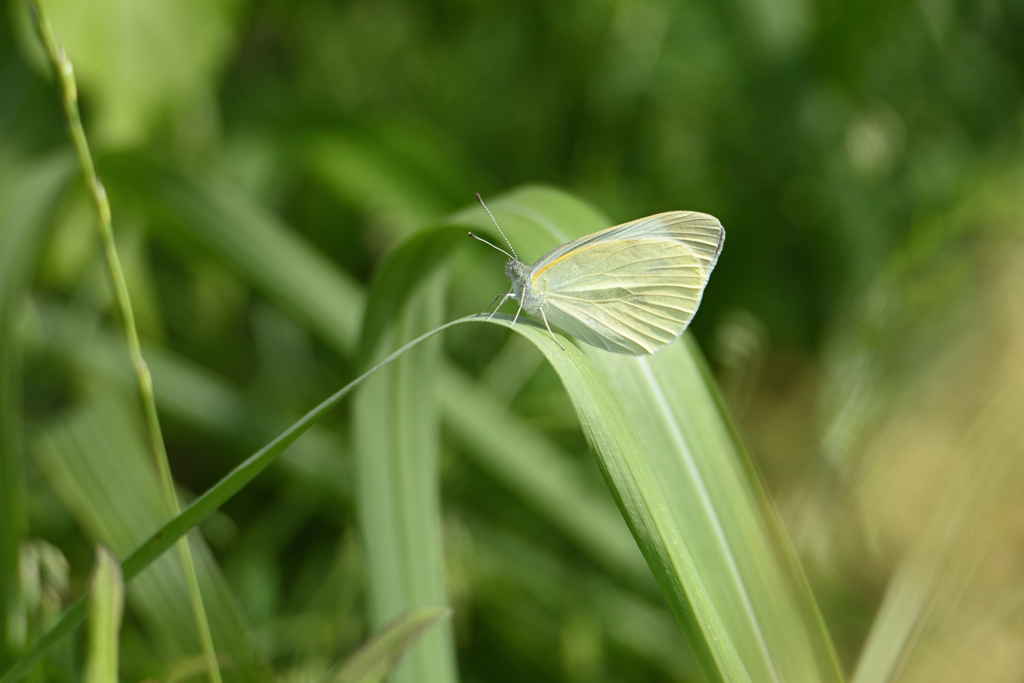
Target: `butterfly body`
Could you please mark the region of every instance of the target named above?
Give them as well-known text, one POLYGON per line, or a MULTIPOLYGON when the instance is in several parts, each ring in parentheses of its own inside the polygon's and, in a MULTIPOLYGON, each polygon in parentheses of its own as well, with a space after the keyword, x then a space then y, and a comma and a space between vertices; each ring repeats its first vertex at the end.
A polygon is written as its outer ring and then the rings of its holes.
POLYGON ((668 212, 634 221, 574 240, 553 250, 530 266, 514 258, 506 264, 506 274, 513 285, 508 297, 517 300, 525 312, 589 344, 615 352, 636 355, 653 354, 668 345, 686 329, 701 300, 702 294, 724 242, 725 232, 715 217, 695 212, 668 212))

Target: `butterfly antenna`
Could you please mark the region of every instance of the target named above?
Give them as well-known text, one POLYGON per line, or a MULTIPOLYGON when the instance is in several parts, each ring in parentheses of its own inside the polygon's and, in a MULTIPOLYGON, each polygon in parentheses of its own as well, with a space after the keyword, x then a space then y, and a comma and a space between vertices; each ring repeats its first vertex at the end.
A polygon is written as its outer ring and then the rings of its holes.
POLYGON ((510 249, 515 260, 518 261, 518 257, 510 242, 505 235, 490 211, 486 206, 480 194, 476 193, 477 198, 485 210, 491 218, 496 227, 510 249))
POLYGON ((472 237, 503 253, 511 259, 518 260, 517 258, 510 254, 506 251, 495 245, 489 241, 479 236, 472 232, 467 233, 472 237))

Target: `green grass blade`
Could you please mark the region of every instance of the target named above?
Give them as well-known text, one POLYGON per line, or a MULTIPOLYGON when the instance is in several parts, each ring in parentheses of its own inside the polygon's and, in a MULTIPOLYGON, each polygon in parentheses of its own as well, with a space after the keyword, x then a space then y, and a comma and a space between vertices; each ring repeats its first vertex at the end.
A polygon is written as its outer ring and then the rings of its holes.
POLYGON ((693 622, 683 622, 689 641, 704 639, 719 668, 745 670, 752 680, 777 681, 800 680, 841 680, 839 669, 812 597, 783 536, 757 476, 729 425, 692 336, 651 357, 626 357, 588 348, 587 353, 622 400, 661 488, 645 492, 647 498, 661 502, 682 532, 692 564, 680 565, 683 571, 678 578, 693 608, 693 622), (732 646, 725 649, 711 624, 723 627, 732 646))
MULTIPOLYGON (((409 342, 385 358, 378 364, 322 402, 276 438, 239 465, 209 490, 195 500, 178 515, 167 522, 126 558, 122 563, 125 581, 129 582, 141 573, 189 531, 216 510, 273 462, 288 447, 368 377, 403 354, 409 349, 454 325, 471 321, 475 318, 461 318, 434 329, 409 342)), ((58 623, 11 666, 0 679, 0 683, 11 683, 20 679, 55 645, 85 619, 86 611, 85 599, 78 601, 61 619, 58 623)))
MULTIPOLYGON (((124 399, 119 396, 88 400, 45 426, 33 441, 33 454, 48 482, 88 535, 124 557, 167 518, 161 501, 160 486, 136 416, 124 408, 124 399)), ((175 556, 162 556, 133 582, 129 592, 130 604, 150 632, 178 657, 186 657, 200 650, 202 644, 196 636, 186 577, 175 556)), ((201 537, 196 532, 190 542, 212 632, 219 650, 229 656, 234 666, 222 673, 229 680, 256 680, 268 678, 268 672, 248 646, 247 627, 220 570, 201 537)))
MULTIPOLYGON (((321 403, 274 440, 237 467, 216 485, 198 498, 180 514, 166 523, 123 562, 125 580, 130 581, 148 567, 180 538, 247 484, 268 466, 289 446, 370 375, 402 355, 409 349, 454 325, 471 321, 480 322, 482 318, 470 317, 456 320, 428 332, 395 351, 377 365, 321 403)), ((84 619, 86 612, 85 602, 81 599, 64 616, 61 620, 5 673, 0 683, 8 683, 18 680, 56 644, 84 619)), ((575 361, 589 364, 579 352, 574 352, 575 361)), ((494 324, 504 324, 508 319, 496 318, 494 324)))
MULTIPOLYGON (((261 257, 250 259, 251 245, 259 242, 257 233, 250 233, 247 238, 243 221, 212 221, 207 217, 203 226, 215 233, 205 239, 214 249, 229 242, 234 246, 219 253, 238 265, 258 286, 266 286, 270 295, 280 301, 284 301, 305 320, 341 349, 351 349, 353 326, 348 319, 318 315, 315 311, 324 304, 311 305, 310 301, 332 299, 337 302, 353 300, 351 287, 332 288, 330 280, 344 279, 336 275, 324 278, 320 287, 304 277, 301 282, 283 272, 276 273, 281 277, 268 281, 260 271, 261 257), (220 234, 227 232, 235 233, 229 238, 220 234)), ((607 226, 608 222, 591 209, 562 193, 535 188, 529 188, 489 203, 491 208, 525 260, 533 260, 559 242, 607 226)), ((474 225, 483 232, 490 234, 489 221, 481 209, 472 208, 456 216, 448 225, 474 225)), ((294 257, 296 266, 306 258, 301 247, 293 245, 288 249, 289 258, 294 257)), ((827 636, 813 637, 825 646, 811 645, 804 651, 828 651, 827 636)), ((808 604, 800 595, 807 595, 802 577, 796 581, 798 604, 808 604)), ((798 605, 798 612, 811 621, 810 632, 817 633, 816 618, 798 605)), ((197 195, 175 194, 175 202, 192 203, 197 195)), ((308 273, 318 268, 316 255, 310 255, 309 261, 314 268, 298 268, 299 272, 308 273)), ((702 627, 706 633, 715 633, 721 624, 712 623, 702 627)), ((723 640, 719 640, 727 658, 734 649, 723 640)), ((249 208, 234 212, 236 216, 251 215, 256 212, 249 208)), ((260 219, 261 230, 269 226, 269 221, 260 219)), ((416 278, 411 278, 408 288, 414 287, 416 278)), ((789 586, 784 589, 791 596, 793 587, 789 586)), ((423 269, 430 267, 430 263, 423 263, 423 269)), ((208 212, 196 210, 196 215, 208 212)), ((220 212, 226 217, 231 212, 220 212)), ((763 648, 749 650, 755 653, 763 648)), ((765 525, 770 529, 774 523, 765 525)))
POLYGON ((646 595, 658 595, 657 587, 645 562, 613 502, 582 477, 578 467, 552 440, 517 418, 493 394, 470 382, 461 373, 449 372, 439 376, 439 390, 446 408, 446 420, 474 463, 517 492, 526 503, 613 576, 634 590, 646 595))
POLYGON ((338 672, 329 678, 334 683, 374 683, 385 677, 395 666, 409 648, 437 621, 451 614, 451 609, 443 605, 427 605, 408 610, 383 628, 346 660, 338 672))
MULTIPOLYGON (((177 515, 180 509, 156 407, 151 376, 143 358, 128 287, 114 240, 110 206, 106 191, 98 176, 79 110, 77 85, 72 64, 56 33, 36 0, 28 0, 38 34, 49 56, 63 96, 63 105, 71 138, 77 153, 87 188, 94 201, 97 210, 98 226, 117 307, 125 331, 130 358, 136 374, 153 456, 160 477, 161 491, 169 516, 177 515)), ((192 554, 187 541, 182 541, 178 551, 185 573, 195 622, 206 658, 212 683, 221 683, 222 678, 192 554)))
POLYGON ((17 649, 26 637, 19 625, 22 620, 14 611, 18 590, 18 548, 26 528, 24 483, 22 479, 22 439, 20 349, 20 337, 18 326, 22 319, 25 297, 50 215, 71 178, 75 168, 71 155, 61 154, 25 167, 18 163, 0 168, 0 272, 0 666, 10 661, 8 648, 17 649))
MULTIPOLYGON (((446 422, 463 442, 476 463, 519 493, 522 498, 601 564, 639 590, 647 591, 651 588, 650 573, 613 507, 605 499, 590 493, 565 456, 549 439, 508 413, 504 405, 484 388, 476 386, 454 367, 440 375, 446 422)), ((439 225, 418 232, 390 254, 376 276, 366 308, 361 348, 372 347, 383 333, 394 312, 457 247, 471 245, 466 231, 471 229, 501 239, 482 207, 474 206, 439 225)), ((522 248, 537 251, 544 232, 529 229, 539 218, 548 225, 554 218, 574 225, 591 226, 603 220, 595 211, 579 209, 579 204, 562 193, 538 187, 526 187, 498 198, 490 204, 502 225, 510 222, 523 228, 522 248)))
MULTIPOLYGON (((208 434, 236 443, 242 448, 257 448, 288 427, 289 419, 262 404, 245 397, 239 389, 226 379, 166 349, 144 345, 143 349, 153 377, 157 404, 162 412, 208 434)), ((125 354, 124 342, 111 331, 97 327, 89 317, 49 302, 36 300, 33 320, 37 323, 31 331, 30 343, 68 356, 82 372, 88 372, 124 392, 130 391, 134 385, 134 375, 124 362, 125 354)), ((351 473, 347 456, 348 444, 339 434, 316 424, 302 440, 283 454, 279 462, 289 475, 309 486, 318 488, 341 500, 348 500, 351 494, 351 473)))
MULTIPOLYGON (((841 680, 841 675, 829 640, 808 587, 759 480, 730 425, 693 342, 680 342, 658 355, 639 359, 598 352, 587 347, 586 351, 624 403, 629 418, 619 421, 639 434, 640 446, 615 448, 587 432, 598 418, 581 414, 579 399, 574 399, 578 415, 627 522, 707 674, 731 680, 841 680)), ((567 195, 531 188, 490 202, 497 220, 524 260, 530 262, 562 241, 607 227, 608 221, 567 195)), ((483 212, 470 209, 451 222, 487 232, 490 221, 483 212)), ((424 232, 422 241, 410 240, 401 248, 428 250, 422 242, 434 233, 443 245, 448 239, 442 228, 424 232)), ((399 297, 416 286, 407 272, 389 294, 399 297)), ((390 262, 416 264, 414 256, 394 254, 390 262)), ((430 266, 421 263, 418 267, 424 273, 430 266)))
MULTIPOLYGON (((536 345, 555 369, 572 402, 583 430, 632 533, 676 617, 688 635, 690 644, 710 680, 733 681, 753 680, 743 666, 726 626, 717 614, 706 592, 688 592, 683 580, 696 575, 693 559, 682 531, 666 505, 656 473, 644 451, 636 430, 614 390, 602 374, 575 345, 562 336, 563 351, 541 326, 530 324, 518 324, 512 328, 536 345), (708 637, 692 638, 698 615, 708 619, 699 626, 708 637)), ((512 320, 503 314, 502 320, 512 320)))
MULTIPOLYGON (((687 557, 670 557, 671 563, 658 567, 648 553, 648 561, 664 590, 683 591, 686 605, 672 605, 707 673, 713 668, 730 680, 747 674, 754 680, 842 680, 831 644, 798 562, 783 535, 767 496, 728 420, 693 341, 676 344, 654 357, 632 358, 585 349, 620 397, 641 441, 643 455, 661 488, 641 486, 639 492, 647 508, 622 509, 635 532, 652 529, 644 517, 650 510, 662 532, 675 528, 687 557)), ((607 227, 608 222, 569 198, 556 201, 542 197, 513 197, 498 209, 510 216, 531 219, 536 225, 497 219, 514 244, 527 243, 527 262, 566 239, 607 227), (548 232, 546 241, 537 235, 548 232)), ((636 476, 622 477, 623 470, 598 453, 609 482, 620 498, 620 508, 629 498, 621 493, 643 482, 636 476)), ((667 539, 636 537, 641 547, 667 539)))
POLYGON ((403 248, 392 251, 378 272, 366 305, 359 350, 357 358, 361 365, 365 365, 370 355, 377 347, 387 325, 394 320, 400 307, 420 284, 427 274, 441 266, 459 243, 464 241, 465 229, 455 226, 444 226, 426 231, 422 231, 410 238, 403 248))
MULTIPOLYGON (((363 313, 367 295, 355 280, 332 265, 277 218, 242 193, 218 180, 201 185, 130 159, 106 164, 107 179, 118 179, 123 192, 142 192, 173 228, 161 234, 167 240, 186 238, 228 264, 268 297, 315 332, 338 353, 348 358, 356 347, 361 324, 368 339, 378 338, 386 319, 363 313)), ((466 452, 571 539, 575 544, 618 575, 629 574, 635 584, 649 583, 634 545, 606 497, 594 493, 566 476, 568 455, 553 446, 538 452, 536 458, 504 458, 500 468, 495 465, 495 452, 477 438, 478 425, 495 424, 495 414, 477 400, 482 390, 463 392, 474 382, 462 371, 448 363, 440 370, 442 415, 445 423, 467 447, 466 452), (586 520, 586 532, 577 524, 581 510, 604 509, 586 520), (560 491, 533 486, 534 481, 562 482, 566 488, 560 491)), ((602 216, 564 193, 540 187, 525 187, 488 203, 503 225, 518 225, 517 248, 523 253, 544 253, 545 226, 557 221, 586 231, 590 226, 605 224, 602 216)), ((431 252, 407 261, 395 261, 390 256, 383 269, 397 274, 399 285, 388 295, 398 300, 410 294, 421 279, 444 258, 445 252, 420 241, 431 252), (403 278, 398 263, 417 277, 403 278)), ((483 209, 477 204, 447 220, 442 228, 458 239, 446 242, 450 247, 473 242, 464 232, 471 228, 501 240, 483 209)), ((551 444, 549 439, 510 414, 505 418, 515 436, 524 435, 533 443, 551 444)), ((390 306, 388 296, 374 293, 373 308, 390 306)), ((392 287, 393 278, 382 270, 376 281, 392 287)), ((399 304, 386 310, 397 311, 399 304)))
MULTIPOLYGON (((403 611, 426 604, 447 602, 443 554, 438 466, 440 443, 440 411, 437 396, 437 376, 441 353, 440 339, 434 339, 413 349, 369 380, 356 397, 354 409, 354 438, 358 477, 357 496, 361 533, 366 550, 369 581, 369 608, 371 624, 378 629, 403 611)), ((434 629, 416 644, 391 678, 398 683, 457 681, 453 638, 450 629, 434 629)), ((436 275, 423 284, 397 318, 392 337, 401 341, 436 326, 442 320, 444 281, 436 275)))
MULTIPOLYGON (((571 459, 549 438, 509 412, 506 405, 454 367, 446 364, 438 376, 438 391, 448 426, 465 448, 464 453, 478 466, 517 492, 525 503, 565 533, 566 537, 620 580, 645 594, 658 591, 644 561, 612 501, 585 481, 571 459)), ((143 347, 153 376, 159 409, 195 427, 244 444, 267 431, 268 426, 281 423, 283 419, 244 399, 224 380, 162 349, 143 347)), ((123 341, 81 320, 71 311, 40 303, 37 307, 41 337, 37 343, 73 356, 85 368, 119 384, 121 390, 130 390, 135 379, 123 362, 123 341)), ((322 487, 345 501, 351 494, 347 460, 336 456, 346 448, 338 436, 316 426, 283 454, 278 462, 306 486, 322 487)))
MULTIPOLYGON (((717 613, 709 590, 686 583, 694 577, 701 578, 681 530, 666 499, 651 462, 646 456, 634 427, 615 391, 585 355, 569 343, 563 352, 537 324, 524 322, 515 326, 515 331, 527 337, 548 358, 569 394, 586 435, 636 540, 678 619, 687 627, 697 622, 701 633, 710 636, 690 642, 710 678, 724 680, 744 680, 750 677, 730 633, 732 613, 717 613)), ((126 578, 131 578, 167 549, 173 542, 264 469, 274 458, 368 375, 364 375, 322 403, 272 443, 254 455, 164 527, 124 562, 126 578)), ((455 324, 480 318, 464 318, 427 333, 389 356, 383 363, 389 362, 415 344, 455 324)), ((3 681, 12 680, 43 653, 34 648, 3 681)), ((69 630, 66 617, 55 630, 69 630)), ((493 323, 508 323, 508 316, 498 316, 493 323)), ((50 644, 57 641, 48 635, 43 642, 50 644)), ((787 657, 789 652, 772 652, 787 657)))
POLYGON ((124 585, 120 567, 114 555, 104 547, 97 547, 96 563, 91 584, 89 606, 89 650, 84 679, 85 683, 118 683, 118 666, 119 636, 124 604, 124 585))

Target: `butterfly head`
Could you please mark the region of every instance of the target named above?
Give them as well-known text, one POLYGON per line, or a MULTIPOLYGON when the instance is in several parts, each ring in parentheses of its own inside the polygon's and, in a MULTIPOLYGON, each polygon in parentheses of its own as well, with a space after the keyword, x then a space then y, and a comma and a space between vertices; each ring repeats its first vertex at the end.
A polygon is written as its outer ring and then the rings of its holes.
POLYGON ((509 260, 505 267, 505 273, 509 280, 513 282, 516 282, 522 279, 528 269, 528 266, 522 262, 516 259, 509 260))

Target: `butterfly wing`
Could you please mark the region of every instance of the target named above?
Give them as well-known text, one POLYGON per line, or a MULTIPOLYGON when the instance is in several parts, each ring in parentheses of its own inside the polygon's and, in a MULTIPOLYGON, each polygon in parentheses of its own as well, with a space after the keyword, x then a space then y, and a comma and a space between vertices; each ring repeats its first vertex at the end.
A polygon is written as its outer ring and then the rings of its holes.
POLYGON ((681 244, 690 249, 710 274, 716 263, 724 242, 725 232, 720 223, 714 216, 697 212, 675 211, 653 215, 606 229, 571 241, 549 252, 536 262, 533 267, 534 273, 539 272, 564 256, 584 247, 612 239, 644 238, 651 239, 663 239, 681 244))
POLYGON ((616 352, 637 355, 654 353, 669 344, 685 330, 699 305, 703 291, 724 243, 724 231, 716 218, 692 212, 671 212, 641 219, 578 239, 554 250, 536 263, 528 275, 533 289, 543 302, 541 307, 549 322, 587 343, 616 352))

